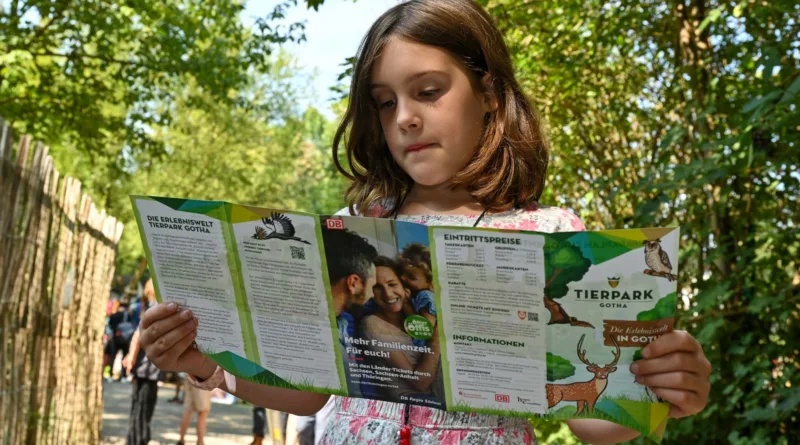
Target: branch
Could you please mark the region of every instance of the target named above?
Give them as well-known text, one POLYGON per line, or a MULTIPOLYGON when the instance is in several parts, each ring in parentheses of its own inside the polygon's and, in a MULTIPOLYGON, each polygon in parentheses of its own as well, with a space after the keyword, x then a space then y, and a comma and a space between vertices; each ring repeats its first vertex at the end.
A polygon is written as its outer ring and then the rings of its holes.
POLYGON ((91 55, 83 53, 78 53, 62 54, 49 51, 39 52, 33 52, 29 50, 27 51, 34 57, 46 56, 55 57, 60 57, 72 60, 80 58, 85 58, 99 60, 108 63, 112 63, 139 67, 143 68, 152 69, 148 66, 139 62, 122 60, 96 55, 91 55))
POLYGON ((556 270, 552 277, 548 281, 545 286, 546 287, 550 286, 556 277, 561 273, 563 269, 556 269, 556 270))
POLYGON ((64 7, 56 11, 52 18, 43 26, 36 30, 34 34, 28 42, 26 46, 31 47, 34 42, 41 36, 42 36, 47 29, 55 22, 60 19, 63 14, 69 5, 69 1, 64 3, 64 7))
POLYGON ((727 317, 736 315, 740 315, 747 312, 747 307, 742 307, 726 311, 716 312, 718 311, 712 311, 692 317, 691 317, 683 322, 687 323, 694 323, 710 316, 727 317))

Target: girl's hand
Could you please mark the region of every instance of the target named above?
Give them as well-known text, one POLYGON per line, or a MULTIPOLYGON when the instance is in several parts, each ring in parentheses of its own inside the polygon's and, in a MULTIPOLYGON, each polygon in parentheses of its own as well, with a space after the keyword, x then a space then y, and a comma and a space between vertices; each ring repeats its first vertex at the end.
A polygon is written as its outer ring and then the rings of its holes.
POLYGON ((141 319, 139 342, 150 361, 163 371, 190 372, 199 369, 204 363, 204 355, 191 346, 197 334, 198 320, 194 318, 190 310, 186 309, 179 311, 176 303, 161 303, 146 311, 141 319))
POLYGON ((685 331, 674 331, 660 337, 644 348, 642 355, 644 359, 634 362, 630 368, 638 383, 648 386, 658 396, 671 404, 669 417, 680 418, 696 414, 706 407, 710 390, 709 379, 712 367, 705 355, 699 342, 685 331))

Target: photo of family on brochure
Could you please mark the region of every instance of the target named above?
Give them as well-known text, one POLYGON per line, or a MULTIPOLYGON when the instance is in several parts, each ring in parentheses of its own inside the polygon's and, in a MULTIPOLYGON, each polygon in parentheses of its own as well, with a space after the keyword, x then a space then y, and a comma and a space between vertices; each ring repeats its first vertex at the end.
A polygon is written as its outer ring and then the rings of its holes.
POLYGON ((424 405, 445 409, 445 397, 437 325, 437 311, 428 234, 424 226, 396 221, 340 216, 321 218, 327 265, 348 389, 351 396, 424 405))

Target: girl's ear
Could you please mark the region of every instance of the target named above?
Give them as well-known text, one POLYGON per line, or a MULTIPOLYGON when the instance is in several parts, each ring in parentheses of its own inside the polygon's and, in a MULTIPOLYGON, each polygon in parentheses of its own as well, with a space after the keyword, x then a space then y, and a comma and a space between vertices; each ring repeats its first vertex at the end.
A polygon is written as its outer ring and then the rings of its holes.
POLYGON ((494 112, 498 109, 499 105, 497 98, 492 87, 492 83, 493 79, 489 73, 485 73, 481 80, 481 85, 483 89, 483 102, 484 108, 486 113, 494 112))

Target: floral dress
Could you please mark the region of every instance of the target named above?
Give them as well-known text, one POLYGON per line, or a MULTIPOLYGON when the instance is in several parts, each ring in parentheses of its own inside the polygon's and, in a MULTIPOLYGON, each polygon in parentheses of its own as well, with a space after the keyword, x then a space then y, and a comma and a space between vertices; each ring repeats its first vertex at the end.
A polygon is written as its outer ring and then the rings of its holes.
MULTIPOLYGON (((467 413, 448 412, 426 407, 373 400, 335 397, 335 408, 319 443, 325 445, 355 444, 380 445, 407 443, 414 445, 488 445, 493 444, 532 445, 537 443, 532 428, 526 419, 467 413)), ((584 225, 578 217, 563 209, 533 204, 527 208, 486 215, 480 220, 478 227, 545 232, 576 231, 585 231, 584 225)), ((430 225, 472 226, 480 215, 401 215, 396 219, 430 225)), ((346 208, 336 214, 344 215, 349 214, 346 208)), ((376 209, 379 215, 382 209, 376 209)))

